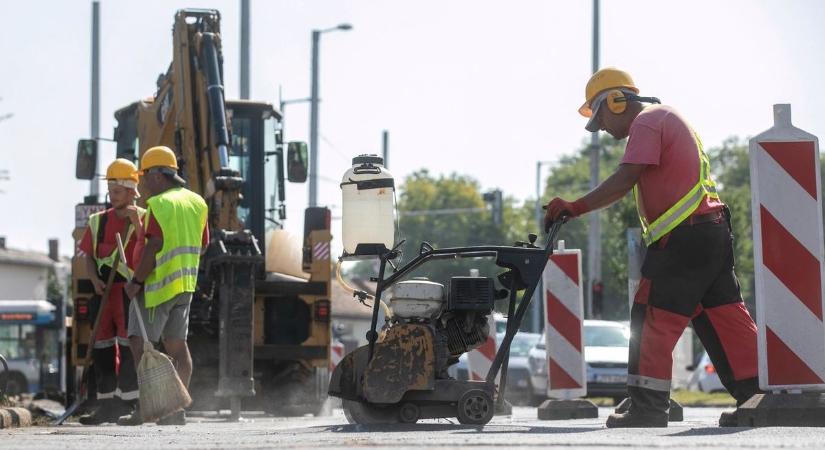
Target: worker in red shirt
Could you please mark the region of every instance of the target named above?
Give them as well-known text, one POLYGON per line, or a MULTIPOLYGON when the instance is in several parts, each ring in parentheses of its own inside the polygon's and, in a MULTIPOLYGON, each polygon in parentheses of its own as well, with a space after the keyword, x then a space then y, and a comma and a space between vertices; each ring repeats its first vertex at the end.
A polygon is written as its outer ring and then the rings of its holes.
MULTIPOLYGON (((592 191, 572 203, 556 197, 546 207, 545 226, 564 217, 572 218, 608 206, 633 191, 647 248, 641 279, 630 314, 631 332, 628 369, 628 392, 632 404, 628 412, 610 415, 607 427, 667 427, 672 368, 672 350, 689 322, 705 347, 725 387, 740 405, 758 392, 756 326, 744 305, 734 270, 733 237, 728 209, 720 199, 710 175, 709 161, 698 136, 675 109, 662 105, 644 107, 643 103, 660 103, 656 98, 641 96, 629 74, 614 68, 605 68, 594 74, 586 86, 586 100, 578 112, 589 119, 586 128, 589 132, 606 131, 617 139, 628 138, 623 159, 615 172, 592 191)), ((735 425, 737 421, 734 411, 720 416, 720 426, 735 425)))
POLYGON ((107 167, 106 177, 111 208, 91 216, 79 246, 88 276, 96 294, 92 301, 93 318, 99 310, 101 315, 92 351, 92 358, 97 389, 98 408, 91 413, 80 417, 80 424, 95 425, 108 422, 116 422, 118 417, 133 411, 139 396, 135 366, 127 335, 127 328, 130 300, 124 293, 124 287, 131 274, 129 267, 119 266, 105 307, 100 311, 101 298, 106 288, 106 282, 118 256, 116 236, 118 232, 127 244, 127 255, 133 250, 138 239, 142 240, 143 228, 141 222, 143 210, 135 206, 135 200, 139 195, 137 189, 138 176, 136 167, 130 160, 117 159, 107 167))

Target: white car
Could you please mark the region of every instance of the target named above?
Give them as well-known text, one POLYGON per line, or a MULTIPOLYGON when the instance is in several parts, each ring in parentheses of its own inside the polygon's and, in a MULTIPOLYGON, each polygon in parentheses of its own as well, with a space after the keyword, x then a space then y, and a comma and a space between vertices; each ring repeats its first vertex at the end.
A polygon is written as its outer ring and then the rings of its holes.
POLYGON ((704 352, 698 363, 695 367, 688 386, 691 389, 695 389, 704 392, 712 393, 719 392, 727 392, 718 375, 713 364, 710 359, 708 353, 704 352))
MULTIPOLYGON (((584 320, 584 352, 587 374, 587 395, 593 397, 612 397, 617 404, 626 397, 628 354, 630 330, 627 325, 617 322, 597 320, 584 320)), ((531 403, 537 404, 547 398, 547 368, 545 338, 543 333, 538 343, 530 352, 528 359, 528 365, 533 395, 531 403)))

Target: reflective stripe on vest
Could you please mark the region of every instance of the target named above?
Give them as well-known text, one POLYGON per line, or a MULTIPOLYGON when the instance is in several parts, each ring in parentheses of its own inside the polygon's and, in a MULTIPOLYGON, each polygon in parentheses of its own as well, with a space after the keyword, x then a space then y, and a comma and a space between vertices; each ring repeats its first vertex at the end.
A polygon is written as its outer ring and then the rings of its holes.
MULTIPOLYGON (((109 210, 96 213, 89 217, 89 224, 92 240, 93 257, 99 272, 103 266, 114 267, 114 262, 118 257, 118 251, 116 247, 110 255, 105 257, 98 257, 97 254, 98 237, 100 232, 99 228, 102 216, 108 213, 109 210)), ((117 273, 129 280, 134 272, 129 267, 119 263, 117 273)), ((135 230, 130 221, 127 225, 127 233, 124 242, 128 243, 134 231, 135 230)), ((138 214, 143 215, 144 211, 142 208, 138 208, 138 214)))
POLYGON ((685 195, 652 223, 648 222, 641 209, 638 187, 634 185, 633 192, 642 228, 642 236, 646 245, 650 245, 671 231, 678 225, 690 216, 699 206, 705 196, 715 199, 719 198, 715 182, 711 179, 709 159, 703 150, 703 146, 697 134, 692 131, 697 148, 700 164, 699 180, 685 195))
POLYGON ((163 236, 163 247, 155 256, 156 262, 155 267, 146 280, 144 288, 146 307, 151 308, 170 300, 180 293, 195 291, 202 244, 202 238, 207 218, 207 205, 200 196, 184 188, 174 188, 147 200, 148 205, 145 222, 148 226, 151 217, 155 217, 163 236))

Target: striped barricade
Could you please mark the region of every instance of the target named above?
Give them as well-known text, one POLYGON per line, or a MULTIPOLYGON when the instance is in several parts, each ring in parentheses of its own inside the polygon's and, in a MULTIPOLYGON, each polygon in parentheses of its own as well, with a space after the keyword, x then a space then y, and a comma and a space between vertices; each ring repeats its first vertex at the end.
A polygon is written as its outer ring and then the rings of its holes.
POLYGON ((774 127, 750 140, 749 144, 751 177, 754 256, 758 337, 759 385, 762 390, 822 390, 825 386, 825 326, 823 322, 823 229, 820 164, 818 141, 816 137, 792 126, 790 104, 774 105, 774 127))
POLYGON ((581 251, 577 249, 573 250, 565 250, 563 241, 558 241, 558 250, 555 250, 543 272, 544 300, 546 314, 545 333, 548 370, 548 378, 547 393, 549 397, 566 400, 585 396, 587 392, 583 339, 583 297, 581 251))

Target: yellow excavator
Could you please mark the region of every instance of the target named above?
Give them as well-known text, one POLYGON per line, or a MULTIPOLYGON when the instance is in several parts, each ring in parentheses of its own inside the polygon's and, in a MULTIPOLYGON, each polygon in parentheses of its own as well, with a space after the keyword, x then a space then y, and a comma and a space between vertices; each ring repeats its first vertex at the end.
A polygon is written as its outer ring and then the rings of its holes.
MULTIPOLYGON (((330 320, 330 211, 325 208, 306 208, 303 240, 283 230, 285 215, 285 181, 304 182, 307 176, 307 148, 303 142, 283 142, 281 112, 268 103, 243 100, 224 100, 220 13, 216 10, 187 9, 176 12, 173 29, 173 60, 166 73, 158 77, 156 94, 115 111, 117 123, 114 133, 117 157, 136 161, 149 148, 163 144, 176 152, 181 175, 187 182, 188 188, 204 197, 208 205, 211 242, 201 261, 198 288, 193 298, 188 339, 194 367, 190 389, 194 402, 193 409, 211 410, 230 409, 235 418, 243 407, 280 413, 318 412, 326 396, 331 335, 330 320)), ((71 330, 71 361, 76 365, 83 361, 93 319, 89 315, 89 301, 94 292, 77 257, 73 264, 74 315, 71 330)), ((76 174, 81 180, 96 177, 97 140, 79 140, 76 174)), ((80 240, 89 215, 106 207, 95 198, 88 197, 76 207, 75 240, 80 240)))

